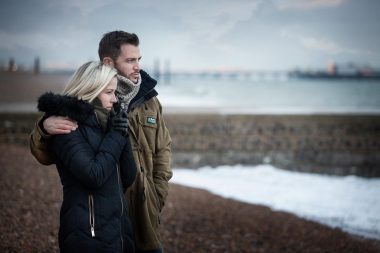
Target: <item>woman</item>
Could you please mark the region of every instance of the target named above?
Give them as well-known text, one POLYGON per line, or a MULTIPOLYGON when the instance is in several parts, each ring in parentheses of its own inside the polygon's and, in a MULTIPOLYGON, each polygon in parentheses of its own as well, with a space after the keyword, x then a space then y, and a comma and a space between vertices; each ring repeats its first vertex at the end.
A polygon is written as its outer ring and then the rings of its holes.
POLYGON ((63 201, 60 213, 59 246, 61 252, 134 252, 134 244, 131 227, 127 211, 127 206, 123 193, 134 180, 136 172, 136 167, 133 157, 127 129, 128 125, 127 115, 124 111, 116 115, 112 112, 113 106, 117 101, 115 94, 117 83, 116 71, 112 68, 97 62, 88 62, 80 67, 64 90, 63 95, 55 95, 51 93, 46 93, 39 98, 38 105, 39 110, 45 112, 45 115, 68 116, 78 122, 78 129, 68 134, 57 135, 53 137, 53 150, 55 154, 57 167, 63 187, 63 201))

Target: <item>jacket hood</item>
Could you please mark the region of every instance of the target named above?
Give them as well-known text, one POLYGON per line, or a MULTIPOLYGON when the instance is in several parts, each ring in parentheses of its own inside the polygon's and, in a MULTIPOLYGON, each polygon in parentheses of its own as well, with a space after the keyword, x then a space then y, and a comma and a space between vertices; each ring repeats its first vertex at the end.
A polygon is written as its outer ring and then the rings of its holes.
POLYGON ((140 70, 141 79, 141 83, 139 91, 130 104, 130 109, 134 108, 153 97, 158 95, 157 91, 154 89, 157 84, 157 81, 151 77, 148 73, 143 70, 140 70))
POLYGON ((59 116, 66 116, 70 118, 79 122, 84 122, 89 116, 94 114, 94 106, 89 103, 71 96, 55 94, 51 92, 47 92, 40 96, 38 100, 38 105, 37 107, 39 111, 43 112, 48 116, 52 115, 59 116))

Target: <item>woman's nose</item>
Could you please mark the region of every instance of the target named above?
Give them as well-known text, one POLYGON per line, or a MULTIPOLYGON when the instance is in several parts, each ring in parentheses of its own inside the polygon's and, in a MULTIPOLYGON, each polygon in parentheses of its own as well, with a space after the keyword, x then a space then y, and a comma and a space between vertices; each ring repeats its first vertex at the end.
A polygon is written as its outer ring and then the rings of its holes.
POLYGON ((116 103, 118 101, 116 96, 114 94, 111 99, 111 103, 116 103))

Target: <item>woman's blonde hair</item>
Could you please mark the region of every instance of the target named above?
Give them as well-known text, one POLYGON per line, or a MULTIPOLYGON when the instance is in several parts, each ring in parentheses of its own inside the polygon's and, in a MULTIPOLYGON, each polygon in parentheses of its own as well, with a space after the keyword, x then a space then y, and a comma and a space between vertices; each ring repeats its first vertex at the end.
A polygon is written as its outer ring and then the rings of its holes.
POLYGON ((100 61, 91 61, 84 64, 76 71, 71 79, 64 89, 62 94, 66 95, 76 97, 85 101, 92 102, 101 92, 108 85, 112 78, 116 76, 117 72, 115 69, 110 66, 102 64, 100 61))

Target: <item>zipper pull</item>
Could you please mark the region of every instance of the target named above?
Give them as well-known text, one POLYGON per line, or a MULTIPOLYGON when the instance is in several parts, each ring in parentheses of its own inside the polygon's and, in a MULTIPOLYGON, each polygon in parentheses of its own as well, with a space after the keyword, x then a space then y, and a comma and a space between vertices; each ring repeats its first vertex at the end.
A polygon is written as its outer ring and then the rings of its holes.
POLYGON ((92 237, 95 237, 95 232, 93 227, 91 227, 91 231, 92 237))

